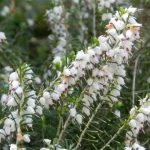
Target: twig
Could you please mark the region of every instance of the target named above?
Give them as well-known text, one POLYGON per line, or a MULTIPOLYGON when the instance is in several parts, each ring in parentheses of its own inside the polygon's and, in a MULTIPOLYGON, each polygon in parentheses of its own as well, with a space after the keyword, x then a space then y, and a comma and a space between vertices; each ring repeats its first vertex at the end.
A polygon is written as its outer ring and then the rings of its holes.
POLYGON ((132 89, 132 105, 134 108, 135 102, 135 87, 136 77, 137 67, 140 55, 139 54, 135 61, 134 70, 133 78, 132 89))
POLYGON ((99 103, 91 117, 86 126, 82 132, 80 136, 77 144, 75 149, 78 149, 80 145, 84 135, 85 135, 86 132, 88 128, 93 120, 99 109, 101 105, 101 103, 99 103))

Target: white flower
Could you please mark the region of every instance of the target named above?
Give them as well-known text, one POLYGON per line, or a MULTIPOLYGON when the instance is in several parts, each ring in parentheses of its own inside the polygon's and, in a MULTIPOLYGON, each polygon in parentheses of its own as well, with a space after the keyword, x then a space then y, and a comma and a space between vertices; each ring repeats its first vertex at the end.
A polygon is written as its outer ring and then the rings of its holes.
POLYGON ((129 7, 127 10, 128 13, 135 13, 137 10, 137 8, 129 7))
POLYGON ((121 114, 119 110, 115 110, 114 114, 119 118, 121 117, 121 114))
POLYGON ((17 106, 17 103, 13 97, 9 97, 8 100, 7 104, 5 105, 10 106, 17 106))
POLYGON ((27 143, 30 143, 30 135, 28 134, 24 134, 23 136, 23 140, 27 143))
POLYGON ((70 115, 71 117, 75 117, 76 115, 76 109, 75 108, 71 108, 70 111, 70 115))
POLYGON ((120 91, 116 89, 115 89, 111 91, 111 95, 116 97, 120 96, 120 91))
POLYGON ((89 108, 88 108, 84 106, 82 110, 83 110, 84 113, 88 116, 90 116, 90 112, 89 108))
POLYGON ((39 150, 49 150, 49 148, 42 148, 39 150))
POLYGON ((3 94, 1 98, 1 102, 3 106, 4 105, 6 104, 8 100, 8 96, 5 94, 3 94))
POLYGON ((17 89, 19 86, 20 85, 19 81, 14 80, 11 84, 12 88, 13 89, 17 89))
POLYGON ((10 146, 10 150, 17 150, 17 145, 15 144, 11 144, 10 146))
POLYGON ((27 20, 28 25, 31 27, 34 25, 34 20, 29 18, 27 20))
POLYGON ((104 21, 108 20, 112 18, 112 13, 103 13, 102 16, 102 20, 104 21))
POLYGON ((132 147, 125 147, 125 150, 132 150, 132 147))
POLYGON ((137 124, 136 120, 132 119, 131 121, 130 119, 129 125, 130 127, 134 128, 138 125, 137 124))
POLYGON ((19 79, 18 74, 17 72, 14 72, 10 74, 9 79, 10 82, 16 80, 18 80, 19 79))
POLYGON ((42 140, 49 146, 51 144, 51 140, 47 139, 42 140))
POLYGON ((42 104, 40 105, 45 105, 46 101, 44 97, 40 97, 39 102, 42 104))
POLYGON ((23 91, 22 87, 18 87, 15 91, 18 95, 20 95, 24 92, 23 91))
POLYGON ((148 115, 150 114, 150 108, 140 108, 140 110, 143 114, 148 115))
POLYGON ((35 105, 35 99, 31 98, 29 98, 27 102, 28 106, 32 106, 30 107, 35 108, 36 103, 35 105))
POLYGON ((136 119, 141 123, 143 123, 145 121, 145 117, 144 117, 143 113, 139 113, 138 115, 137 113, 136 119))
POLYGON ((61 93, 65 91, 65 85, 64 84, 59 84, 56 88, 56 92, 57 90, 60 94, 61 93))
POLYGON ((4 6, 1 12, 1 15, 5 17, 6 15, 7 17, 7 15, 10 11, 9 7, 8 6, 4 6))
POLYGON ((51 95, 53 100, 57 100, 55 101, 59 100, 59 94, 55 92, 54 91, 51 95))
POLYGON ((92 85, 93 81, 92 77, 91 79, 90 77, 87 81, 87 83, 89 86, 92 85))
POLYGON ((124 79, 122 77, 118 77, 117 82, 119 83, 117 84, 124 85, 125 84, 124 79))
POLYGON ((28 106, 26 110, 26 113, 29 114, 34 114, 35 113, 34 109, 30 106, 28 106))
POLYGON ((75 117, 76 121, 80 124, 82 124, 82 116, 79 114, 78 113, 75 117))
POLYGON ((0 32, 0 42, 4 42, 2 41, 6 40, 6 37, 4 32, 0 32))
POLYGON ((34 79, 37 84, 41 84, 41 79, 39 77, 35 77, 34 79))
POLYGON ((84 58, 85 54, 82 49, 80 52, 79 50, 76 56, 77 61, 78 60, 82 60, 84 58))
POLYGON ((71 74, 70 70, 67 68, 65 70, 64 68, 63 74, 66 76, 70 76, 71 74))
POLYGON ((145 148, 141 146, 137 143, 134 143, 133 145, 133 149, 138 150, 136 149, 141 150, 145 150, 145 148))
POLYGON ((9 66, 5 66, 5 69, 4 67, 5 72, 9 73, 13 71, 13 69, 9 66))
POLYGON ((43 97, 46 99, 49 99, 50 97, 50 93, 46 91, 43 93, 43 97))
POLYGON ((40 115, 42 115, 42 111, 43 113, 42 109, 43 110, 41 106, 37 106, 36 108, 36 112, 40 115))

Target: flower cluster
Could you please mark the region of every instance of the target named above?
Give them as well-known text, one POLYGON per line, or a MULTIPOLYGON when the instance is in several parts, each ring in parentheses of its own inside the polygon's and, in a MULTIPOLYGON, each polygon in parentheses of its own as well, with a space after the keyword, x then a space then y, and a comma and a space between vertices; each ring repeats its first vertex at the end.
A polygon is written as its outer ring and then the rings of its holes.
MULTIPOLYGON (((43 95, 40 99, 41 103, 46 106, 51 105, 56 101, 62 100, 62 96, 71 97, 73 92, 73 88, 80 84, 84 85, 85 90, 82 94, 81 99, 83 106, 83 111, 86 115, 90 116, 90 107, 97 98, 107 100, 112 103, 117 101, 117 97, 120 96, 120 92, 121 88, 124 84, 124 79, 126 75, 125 68, 125 63, 127 63, 132 53, 132 48, 135 41, 139 40, 139 30, 142 24, 137 23, 135 19, 134 14, 137 10, 136 8, 130 8, 124 10, 124 13, 116 12, 115 16, 111 19, 109 23, 106 27, 107 29, 106 31, 107 35, 98 37, 99 44, 95 48, 90 47, 84 51, 82 50, 78 52, 74 60, 68 68, 64 68, 60 81, 56 83, 51 91, 44 91, 43 95)), ((76 106, 80 101, 78 98, 74 105, 69 103, 68 105, 70 108, 70 115, 76 119, 79 124, 83 123, 82 122, 82 116, 77 113, 76 106)))
POLYGON ((113 9, 112 5, 117 5, 123 2, 123 0, 119 1, 111 0, 97 0, 98 4, 98 9, 101 13, 102 11, 106 12, 102 14, 102 20, 104 21, 108 20, 112 18, 112 13, 114 10, 113 11, 114 7, 113 9))
POLYGON ((124 149, 129 150, 135 149, 134 150, 138 149, 140 150, 144 150, 146 149, 139 144, 137 139, 138 137, 139 132, 143 129, 145 123, 150 123, 150 99, 147 95, 145 98, 140 100, 140 106, 139 108, 135 107, 130 110, 130 116, 131 120, 129 122, 130 129, 126 134, 126 143, 127 147, 124 149))
MULTIPOLYGON (((29 143, 30 141, 30 135, 26 133, 22 133, 22 128, 25 127, 32 128, 33 124, 33 116, 34 114, 41 115, 42 113, 42 107, 38 105, 36 101, 37 97, 35 91, 31 89, 32 86, 33 72, 29 66, 25 64, 26 65, 21 66, 17 71, 11 73, 9 77, 9 91, 7 95, 6 94, 2 96, 1 101, 3 105, 5 108, 5 110, 9 112, 7 116, 5 117, 2 130, 1 128, 0 131, 0 142, 5 139, 10 140, 12 139, 10 138, 16 139, 17 143, 17 144, 23 141, 29 143), (17 137, 15 137, 14 133, 17 133, 17 137)), ((10 148, 10 149, 16 145, 12 144, 11 143, 10 148)), ((17 150, 17 148, 15 149, 13 150, 17 150)))
POLYGON ((55 6, 53 9, 47 10, 46 14, 48 18, 48 21, 51 27, 53 34, 49 35, 49 38, 51 42, 57 39, 57 44, 55 48, 54 47, 53 52, 58 58, 58 56, 60 57, 65 54, 67 42, 68 33, 66 25, 66 23, 65 23, 67 19, 68 14, 65 14, 64 10, 62 5, 58 5, 60 6, 55 6))

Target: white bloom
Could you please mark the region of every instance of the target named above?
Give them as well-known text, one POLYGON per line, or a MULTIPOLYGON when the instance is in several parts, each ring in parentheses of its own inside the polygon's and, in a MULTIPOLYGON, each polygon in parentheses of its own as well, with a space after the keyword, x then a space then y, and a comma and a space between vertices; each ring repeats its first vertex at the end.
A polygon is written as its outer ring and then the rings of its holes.
POLYGON ((3 106, 4 105, 6 104, 8 100, 8 96, 5 94, 3 94, 1 98, 1 102, 3 106))
POLYGON ((15 144, 11 144, 10 146, 10 150, 17 150, 17 145, 15 144))
POLYGON ((143 114, 148 115, 150 114, 150 108, 140 108, 140 110, 143 114))
POLYGON ((88 108, 84 106, 82 110, 83 110, 84 113, 88 116, 90 116, 90 112, 89 108, 88 108))
POLYGON ((4 70, 6 70, 4 71, 9 73, 13 71, 13 69, 9 66, 5 66, 4 70))
POLYGON ((49 146, 51 144, 51 140, 47 139, 42 140, 49 146))
POLYGON ((122 77, 118 77, 117 80, 118 84, 123 85, 125 84, 124 79, 122 77))
POLYGON ((0 32, 0 42, 4 42, 2 41, 6 40, 6 37, 4 32, 0 32))
POLYGON ((145 121, 145 117, 144 117, 143 113, 138 113, 140 114, 137 114, 136 118, 140 123, 141 121, 141 123, 145 121))
POLYGON ((1 12, 1 15, 5 17, 6 15, 7 17, 7 15, 10 11, 9 7, 8 6, 4 6, 1 12))
POLYGON ((132 150, 132 147, 125 147, 125 150, 132 150))
POLYGON ((34 114, 35 113, 34 109, 30 106, 28 106, 26 110, 26 113, 29 114, 34 114))
POLYGON ((11 83, 12 89, 17 89, 19 87, 20 83, 17 81, 15 80, 11 83))
POLYGON ((32 106, 30 107, 35 108, 36 103, 35 105, 35 99, 31 98, 29 98, 27 102, 28 106, 32 106))
POLYGON ((46 91, 43 93, 43 97, 46 99, 49 99, 50 97, 50 93, 46 91))
POLYGON ((56 91, 57 91, 61 93, 65 91, 65 85, 64 84, 60 84, 56 87, 56 91))
POLYGON ((10 106, 17 106, 17 103, 13 97, 9 97, 8 100, 7 104, 5 105, 10 106))
POLYGON ((82 124, 82 116, 79 114, 78 113, 75 117, 77 122, 80 124, 82 124))
POLYGON ((65 70, 64 68, 63 74, 66 76, 70 76, 71 74, 70 70, 67 68, 65 70))
POLYGON ((14 132, 16 128, 15 129, 15 124, 14 120, 13 120, 9 118, 7 118, 4 122, 4 127, 3 127, 7 133, 6 128, 8 131, 9 132, 14 132))
POLYGON ((119 110, 115 110, 114 114, 119 118, 121 117, 121 114, 119 110))
POLYGON ((24 92, 23 91, 22 87, 18 87, 15 91, 18 95, 20 95, 24 92))
POLYGON ((129 7, 127 10, 128 13, 135 13, 137 10, 137 8, 129 7))
POLYGON ((9 79, 10 82, 16 80, 18 80, 19 79, 18 74, 17 72, 14 72, 10 74, 9 79))
POLYGON ((130 119, 129 125, 130 127, 134 128, 138 125, 137 124, 136 120, 132 119, 131 121, 130 119))
POLYGON ((27 143, 30 143, 30 135, 28 134, 24 134, 23 136, 23 140, 27 143))
POLYGON ((145 150, 145 148, 141 146, 137 143, 134 143, 133 145, 133 149, 138 150, 136 149, 141 150, 145 150))
POLYGON ((70 111, 70 115, 71 117, 75 117, 76 115, 76 109, 75 108, 71 108, 70 111))
POLYGON ((51 95, 53 100, 57 100, 55 101, 59 100, 59 94, 55 92, 54 91, 51 95))
POLYGON ((59 62, 60 64, 61 62, 61 57, 60 56, 56 56, 53 61, 54 64, 59 62))
POLYGON ((37 84, 41 84, 41 79, 39 77, 35 77, 34 79, 37 84))
POLYGON ((31 27, 34 25, 34 20, 29 18, 27 20, 28 25, 31 27))
POLYGON ((42 109, 43 110, 41 106, 37 106, 36 108, 36 112, 40 115, 42 115, 42 111, 43 113, 42 109))
POLYGON ((120 91, 116 89, 115 89, 111 91, 111 95, 116 97, 120 96, 120 91))
POLYGON ((87 83, 89 86, 92 85, 93 81, 92 77, 91 79, 90 77, 87 81, 87 83))
POLYGON ((48 148, 42 148, 39 150, 51 150, 48 148))
POLYGON ((80 52, 79 50, 76 56, 77 61, 78 60, 82 60, 84 58, 85 54, 82 49, 80 52))
POLYGON ((45 105, 46 101, 44 97, 41 97, 39 100, 39 102, 43 105, 45 105))

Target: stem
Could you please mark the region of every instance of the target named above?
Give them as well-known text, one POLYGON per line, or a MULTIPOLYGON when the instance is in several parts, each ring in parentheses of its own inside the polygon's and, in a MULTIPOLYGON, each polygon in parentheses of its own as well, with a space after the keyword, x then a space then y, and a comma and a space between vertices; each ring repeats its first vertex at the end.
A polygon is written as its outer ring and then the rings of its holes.
POLYGON ((61 140, 66 129, 71 118, 71 116, 69 115, 66 121, 65 122, 65 123, 61 131, 57 141, 56 144, 60 144, 59 143, 61 140))
POLYGON ((99 103, 91 117, 83 131, 80 136, 77 144, 75 149, 78 149, 80 145, 84 135, 85 135, 86 132, 89 126, 93 120, 99 109, 101 105, 101 103, 99 103))
POLYGON ((135 87, 136 75, 138 62, 140 56, 139 54, 135 61, 134 70, 133 80, 132 87, 132 105, 134 108, 135 102, 135 87))
MULTIPOLYGON (((67 127, 68 127, 69 122, 71 118, 71 116, 69 115, 66 121, 65 122, 65 123, 62 129, 56 142, 56 144, 59 144, 67 127)), ((76 103, 75 107, 76 108, 83 95, 86 90, 87 87, 87 85, 81 93, 79 97, 76 101, 77 101, 77 105, 76 103)))
POLYGON ((114 136, 100 149, 103 150, 107 147, 109 147, 109 145, 120 133, 124 128, 126 126, 126 122, 122 127, 121 126, 115 135, 114 133, 114 136))
POLYGON ((93 36, 96 37, 96 14, 95 16, 96 12, 96 1, 94 0, 93 5, 93 36))

